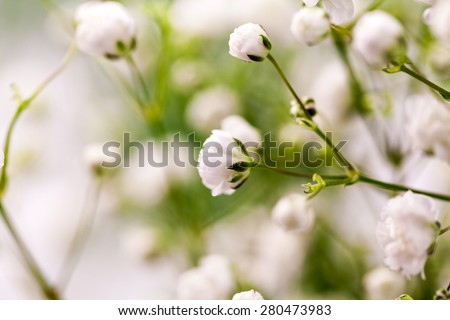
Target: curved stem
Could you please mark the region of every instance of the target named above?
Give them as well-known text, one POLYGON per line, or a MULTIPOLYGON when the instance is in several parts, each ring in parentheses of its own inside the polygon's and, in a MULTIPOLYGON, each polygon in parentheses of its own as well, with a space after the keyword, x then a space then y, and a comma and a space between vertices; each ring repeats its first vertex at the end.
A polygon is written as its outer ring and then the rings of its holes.
POLYGON ((14 130, 18 120, 23 112, 27 109, 36 98, 56 77, 60 75, 69 64, 75 55, 76 51, 76 47, 74 43, 72 43, 62 61, 58 67, 41 83, 37 87, 30 96, 27 100, 20 101, 19 105, 9 125, 7 132, 4 149, 4 164, 1 171, 0 184, 0 199, 2 199, 6 190, 8 179, 8 169, 10 149, 11 141, 14 130))
POLYGON ((450 201, 450 195, 446 195, 427 191, 411 188, 407 186, 391 183, 386 182, 371 178, 364 175, 360 175, 358 181, 376 186, 383 189, 394 191, 411 191, 415 193, 425 195, 433 198, 438 199, 445 201, 450 201))
POLYGON ((432 82, 423 76, 419 73, 411 69, 404 65, 403 64, 400 68, 401 71, 416 79, 430 87, 432 89, 438 92, 445 100, 449 101, 450 99, 450 92, 446 90, 438 85, 432 82))
POLYGON ((140 108, 145 118, 147 117, 147 105, 150 96, 144 79, 135 61, 130 53, 129 53, 124 56, 133 78, 136 83, 136 86, 140 87, 144 95, 144 99, 142 99, 138 91, 135 93, 135 97, 136 101, 140 108))
POLYGON ((355 173, 357 173, 357 170, 345 157, 336 147, 332 141, 320 128, 316 126, 313 131, 326 143, 338 160, 339 164, 345 166, 348 173, 348 177, 352 178, 355 173))
POLYGON ((62 290, 67 286, 74 271, 81 257, 81 254, 91 233, 93 226, 100 196, 102 185, 102 179, 100 176, 97 184, 88 190, 81 217, 76 231, 63 262, 58 282, 59 284, 60 290, 62 290), (90 196, 93 195, 91 203, 90 201, 90 196))
POLYGON ((312 119, 307 110, 304 104, 299 97, 291 85, 289 81, 281 68, 275 59, 270 53, 267 57, 268 59, 272 64, 273 65, 283 81, 293 96, 294 98, 301 108, 306 118, 310 120, 312 119))
POLYGON ((8 214, 2 203, 0 201, 0 214, 2 217, 9 232, 13 238, 29 270, 33 277, 36 281, 40 288, 43 294, 47 299, 54 300, 61 299, 56 289, 51 286, 46 279, 27 247, 25 243, 20 236, 16 228, 13 223, 10 219, 8 214))

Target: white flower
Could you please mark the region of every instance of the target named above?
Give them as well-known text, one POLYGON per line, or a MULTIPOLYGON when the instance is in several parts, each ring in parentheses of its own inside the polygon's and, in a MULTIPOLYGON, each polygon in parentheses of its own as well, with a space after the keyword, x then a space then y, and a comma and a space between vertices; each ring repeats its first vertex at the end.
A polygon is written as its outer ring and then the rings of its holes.
POLYGON ((450 2, 447 0, 438 0, 434 5, 431 10, 427 19, 427 23, 429 24, 432 31, 437 38, 442 41, 450 44, 450 2))
MULTIPOLYGON (((347 22, 353 17, 354 11, 354 5, 352 0, 322 0, 321 3, 326 13, 330 16, 330 20, 333 24, 337 24, 339 25, 347 22)), ((307 7, 311 7, 316 6, 319 2, 319 0, 303 0, 307 7)))
POLYGON ((229 116, 222 120, 221 125, 221 130, 222 130, 228 133, 233 137, 238 139, 242 142, 247 145, 253 144, 252 146, 256 147, 261 141, 261 136, 258 130, 251 126, 245 119, 240 116, 236 115, 231 115, 233 116, 229 116))
POLYGON ((406 130, 412 142, 412 147, 433 155, 444 161, 450 163, 450 112, 446 105, 429 94, 411 96, 406 104, 407 116, 407 121, 406 130))
POLYGON ((196 94, 189 103, 187 107, 187 112, 186 114, 188 122, 196 129, 206 132, 208 132, 219 127, 223 119, 228 116, 235 114, 239 111, 239 100, 237 94, 229 88, 222 86, 213 86, 215 87, 210 87, 196 94))
POLYGON ((405 280, 402 276, 383 267, 380 267, 372 270, 364 276, 363 282, 366 293, 367 298, 373 300, 393 299, 397 297, 404 292, 405 288, 405 280))
POLYGON ((232 300, 264 300, 263 296, 258 292, 254 290, 248 290, 250 291, 246 291, 234 294, 232 300))
POLYGON ((203 183, 206 187, 212 190, 212 195, 217 196, 222 194, 231 195, 240 186, 246 181, 250 173, 250 167, 254 166, 253 159, 248 155, 243 147, 238 145, 234 138, 227 132, 220 130, 213 130, 211 135, 205 142, 199 156, 199 161, 198 170, 203 183))
POLYGON ((179 277, 176 290, 177 299, 190 300, 197 299, 201 300, 226 299, 230 294, 234 286, 234 280, 229 261, 225 257, 218 255, 211 255, 201 259, 199 266, 186 271, 179 277))
POLYGON ((103 149, 103 144, 91 144, 87 146, 86 146, 84 150, 84 158, 85 162, 93 171, 98 172, 98 170, 101 170, 102 166, 106 163, 110 163, 111 159, 104 154, 103 149))
POLYGON ((229 44, 229 51, 230 55, 246 62, 261 61, 265 59, 269 53, 271 48, 271 44, 265 31, 260 25, 252 23, 247 23, 235 29, 233 33, 230 35, 229 44))
POLYGON ((148 259, 157 253, 158 239, 157 232, 152 228, 148 226, 137 225, 126 228, 128 229, 120 236, 120 245, 126 253, 131 257, 137 261, 144 261, 148 259))
POLYGON ((363 57, 369 65, 378 68, 386 67, 391 62, 401 61, 405 59, 405 53, 406 49, 405 45, 404 34, 402 26, 395 18, 385 12, 377 10, 364 14, 353 29, 353 46, 363 57))
POLYGON ((83 4, 78 7, 75 16, 76 29, 75 38, 79 49, 84 52, 96 56, 119 57, 125 52, 132 50, 135 46, 136 30, 136 26, 134 20, 123 5, 114 1, 92 1, 83 4))
POLYGON ((429 198, 408 191, 405 195, 398 196, 389 200, 381 213, 380 222, 378 223, 376 235, 379 242, 384 250, 385 257, 384 262, 391 270, 400 271, 402 275, 409 277, 421 273, 424 277, 424 268, 428 255, 428 250, 435 242, 438 232, 437 221, 438 215, 434 205, 429 198))
POLYGON ((315 219, 314 211, 304 194, 294 193, 283 197, 277 202, 272 211, 272 218, 276 224, 286 231, 306 232, 311 229, 315 219))
POLYGON ((291 24, 291 31, 294 36, 298 41, 306 44, 309 46, 315 45, 324 39, 328 33, 330 29, 329 20, 324 10, 320 8, 316 7, 306 7, 299 10, 293 17, 291 24))

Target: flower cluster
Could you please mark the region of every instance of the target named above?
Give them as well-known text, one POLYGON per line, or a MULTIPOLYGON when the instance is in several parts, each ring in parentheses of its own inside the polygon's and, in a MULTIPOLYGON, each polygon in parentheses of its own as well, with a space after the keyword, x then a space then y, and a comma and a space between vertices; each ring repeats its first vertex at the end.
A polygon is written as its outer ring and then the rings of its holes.
POLYGON ((385 262, 387 266, 393 270, 399 271, 404 275, 409 277, 414 275, 421 274, 424 276, 424 266, 436 240, 439 230, 438 215, 435 207, 430 199, 413 193, 409 191, 403 195, 396 197, 388 201, 381 214, 380 221, 377 228, 377 238, 384 250, 385 254, 385 262))

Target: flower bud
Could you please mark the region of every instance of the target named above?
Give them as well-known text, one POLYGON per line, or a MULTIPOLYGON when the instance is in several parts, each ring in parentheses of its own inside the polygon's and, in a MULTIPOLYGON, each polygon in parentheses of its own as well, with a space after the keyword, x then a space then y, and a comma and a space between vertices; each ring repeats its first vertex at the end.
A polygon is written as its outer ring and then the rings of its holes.
POLYGON ((203 258, 200 262, 199 266, 186 271, 182 274, 178 280, 176 292, 177 298, 185 300, 201 299, 203 300, 226 299, 233 289, 234 284, 234 280, 230 263, 226 257, 219 255, 210 255, 203 258))
POLYGON ((258 146, 261 141, 261 135, 258 130, 249 124, 245 119, 240 116, 236 115, 231 115, 222 120, 221 125, 221 130, 222 130, 228 133, 233 137, 238 139, 244 143, 248 143, 248 145, 253 144, 254 147, 258 146))
POLYGON ((405 289, 405 280, 402 276, 383 267, 379 267, 371 271, 364 276, 363 282, 366 293, 366 297, 372 300, 376 300, 393 299, 403 293, 405 289))
POLYGON ((386 68, 390 64, 400 65, 406 61, 406 47, 402 25, 392 16, 382 11, 378 10, 364 14, 353 29, 353 46, 363 57, 370 66, 377 68, 386 68))
POLYGON ((75 38, 79 49, 88 54, 96 56, 104 56, 108 58, 119 58, 124 54, 134 49, 136 44, 136 26, 134 20, 123 5, 114 1, 93 1, 82 4, 77 10, 75 16, 76 29, 75 38))
POLYGON ((272 218, 274 222, 286 231, 305 232, 311 229, 315 219, 314 211, 307 199, 305 195, 298 193, 293 193, 280 199, 272 210, 272 218))
POLYGON ((330 23, 327 15, 325 11, 318 7, 306 7, 299 10, 293 17, 291 24, 291 31, 294 36, 298 41, 307 45, 312 46, 322 41, 328 35, 330 28, 330 23))
POLYGON ((248 290, 250 291, 246 291, 234 294, 232 300, 264 300, 263 296, 258 292, 254 290, 248 290))
POLYGON ((257 61, 255 62, 263 61, 268 55, 272 47, 266 31, 260 25, 252 23, 247 23, 235 29, 233 33, 230 35, 229 44, 229 54, 243 61, 250 62, 257 61))
POLYGON ((431 9, 427 21, 434 35, 441 41, 445 43, 450 44, 450 2, 447 0, 438 0, 431 9))
MULTIPOLYGON (((349 22, 352 17, 354 13, 354 5, 352 0, 321 0, 320 3, 323 8, 329 17, 331 22, 331 23, 339 25, 349 22)), ((313 7, 319 4, 319 0, 303 0, 306 6, 313 7)))
POLYGON ((213 130, 211 135, 204 143, 203 148, 200 152, 198 162, 198 171, 204 185, 208 188, 212 190, 212 195, 215 196, 222 194, 230 195, 246 181, 250 174, 250 169, 255 166, 254 159, 248 154, 246 149, 242 142, 233 137, 229 133, 222 130, 213 130))
POLYGON ((102 173, 103 164, 104 162, 108 162, 108 157, 104 154, 103 149, 103 145, 101 144, 92 144, 87 146, 86 146, 84 150, 84 157, 85 163, 89 166, 93 173, 100 174, 102 173))

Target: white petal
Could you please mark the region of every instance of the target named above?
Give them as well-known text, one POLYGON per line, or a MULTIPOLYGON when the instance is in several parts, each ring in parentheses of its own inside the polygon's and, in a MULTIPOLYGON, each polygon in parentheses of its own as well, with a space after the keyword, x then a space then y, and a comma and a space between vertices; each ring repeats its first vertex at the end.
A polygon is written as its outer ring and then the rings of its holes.
POLYGON ((325 11, 329 14, 331 22, 338 25, 343 24, 349 21, 353 16, 354 12, 354 5, 352 0, 323 0, 323 7, 325 11))

